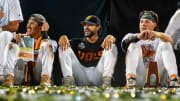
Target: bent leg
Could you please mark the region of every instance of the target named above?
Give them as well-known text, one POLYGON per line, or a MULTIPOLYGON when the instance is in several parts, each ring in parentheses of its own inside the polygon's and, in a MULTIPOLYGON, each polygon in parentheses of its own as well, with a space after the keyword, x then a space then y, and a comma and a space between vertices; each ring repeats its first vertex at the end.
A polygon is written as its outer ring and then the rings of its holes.
POLYGON ((43 74, 44 75, 46 75, 48 79, 48 81, 50 84, 49 79, 50 81, 53 66, 54 56, 52 45, 48 42, 42 42, 41 46, 39 50, 38 58, 36 62, 36 65, 33 70, 33 78, 35 82, 39 82, 41 78, 41 83, 42 81, 43 74))
POLYGON ((167 86, 168 84, 168 75, 169 77, 174 74, 177 75, 178 75, 177 72, 176 58, 175 57, 171 44, 166 42, 161 42, 158 47, 157 50, 155 58, 156 62, 157 60, 158 66, 160 77, 161 83, 163 86, 167 86))
POLYGON ((6 51, 8 50, 4 48, 6 48, 8 44, 11 40, 13 38, 13 34, 12 33, 7 31, 2 31, 4 32, 0 32, 0 58, 1 56, 0 61, 0 75, 3 75, 3 67, 4 69, 3 64, 5 61, 4 57, 7 57, 5 55, 5 51, 6 51))
POLYGON ((128 78, 128 74, 132 74, 136 76, 136 86, 144 86, 146 78, 147 67, 144 64, 142 54, 142 50, 141 46, 136 43, 131 43, 128 48, 128 50, 126 56, 126 79, 128 78))

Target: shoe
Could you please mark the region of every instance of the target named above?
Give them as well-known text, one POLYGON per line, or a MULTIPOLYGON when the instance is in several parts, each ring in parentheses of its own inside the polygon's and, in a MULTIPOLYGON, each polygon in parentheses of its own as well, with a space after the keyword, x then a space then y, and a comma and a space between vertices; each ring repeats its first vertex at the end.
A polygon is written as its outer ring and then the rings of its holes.
POLYGON ((14 83, 14 76, 11 74, 7 74, 5 77, 4 81, 2 85, 5 86, 12 87, 14 83))
POLYGON ((127 80, 126 87, 135 87, 136 85, 136 77, 133 73, 129 73, 126 80, 127 80))
POLYGON ((174 74, 170 76, 169 81, 169 86, 176 87, 180 87, 180 81, 179 77, 175 74, 174 74))
POLYGON ((63 85, 66 86, 75 86, 76 84, 75 85, 75 81, 73 77, 74 76, 66 76, 68 77, 64 77, 63 80, 63 85))
POLYGON ((51 81, 49 75, 44 75, 46 74, 42 75, 41 80, 41 81, 40 85, 43 86, 51 86, 51 81))
POLYGON ((103 82, 102 86, 103 88, 110 87, 111 87, 111 77, 106 76, 104 77, 103 78, 103 82))

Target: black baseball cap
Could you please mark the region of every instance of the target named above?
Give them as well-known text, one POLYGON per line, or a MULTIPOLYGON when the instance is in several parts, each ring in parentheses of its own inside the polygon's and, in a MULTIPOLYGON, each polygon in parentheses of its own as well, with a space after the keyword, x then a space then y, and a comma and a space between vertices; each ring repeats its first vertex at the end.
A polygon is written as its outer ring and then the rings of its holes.
POLYGON ((84 21, 81 21, 81 24, 87 23, 95 25, 101 25, 101 21, 100 18, 94 15, 90 15, 86 17, 84 21))

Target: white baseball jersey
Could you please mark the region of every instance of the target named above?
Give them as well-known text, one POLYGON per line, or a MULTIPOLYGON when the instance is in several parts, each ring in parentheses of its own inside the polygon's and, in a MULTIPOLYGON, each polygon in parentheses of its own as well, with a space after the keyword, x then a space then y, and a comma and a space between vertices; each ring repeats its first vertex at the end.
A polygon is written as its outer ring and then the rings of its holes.
POLYGON ((1 18, 0 19, 0 27, 2 27, 6 25, 8 25, 9 22, 17 20, 23 21, 23 18, 21 9, 20 5, 19 0, 0 0, 0 8, 1 12, 5 15, 1 18))
POLYGON ((177 50, 177 43, 179 43, 180 41, 180 9, 178 9, 171 18, 167 27, 165 31, 166 34, 171 36, 174 42, 174 49, 177 50))

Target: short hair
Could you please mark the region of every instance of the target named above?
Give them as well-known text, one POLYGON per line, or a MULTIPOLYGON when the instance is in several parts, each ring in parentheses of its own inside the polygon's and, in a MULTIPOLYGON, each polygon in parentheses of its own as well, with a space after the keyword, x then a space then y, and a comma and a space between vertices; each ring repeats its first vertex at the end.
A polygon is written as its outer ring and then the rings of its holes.
POLYGON ((157 22, 157 26, 153 29, 156 31, 159 31, 159 24, 158 26, 159 21, 158 14, 156 12, 152 11, 145 11, 147 10, 140 12, 139 15, 139 20, 140 20, 144 13, 148 13, 152 15, 153 18, 154 16, 155 22, 156 24, 157 22))

